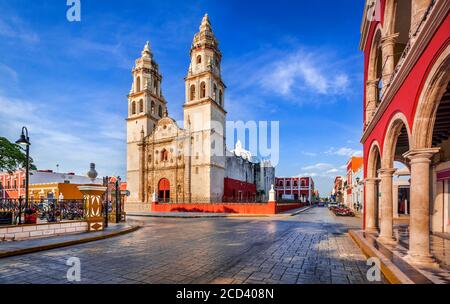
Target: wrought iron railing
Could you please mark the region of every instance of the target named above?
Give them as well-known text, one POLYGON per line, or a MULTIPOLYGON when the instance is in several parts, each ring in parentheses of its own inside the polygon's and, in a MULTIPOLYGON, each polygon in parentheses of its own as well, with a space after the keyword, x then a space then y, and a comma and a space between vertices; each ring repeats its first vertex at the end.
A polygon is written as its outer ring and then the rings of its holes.
POLYGON ((28 223, 52 223, 79 220, 84 220, 84 203, 83 199, 65 200, 48 199, 42 200, 29 200, 27 209, 25 205, 25 200, 21 199, 4 199, 0 201, 0 225, 10 225, 28 223))

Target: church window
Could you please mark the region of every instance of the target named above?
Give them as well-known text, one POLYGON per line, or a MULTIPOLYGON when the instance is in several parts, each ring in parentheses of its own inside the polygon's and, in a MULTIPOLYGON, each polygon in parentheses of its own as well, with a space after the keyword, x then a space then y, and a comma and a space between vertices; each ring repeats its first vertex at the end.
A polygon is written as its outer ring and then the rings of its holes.
POLYGON ((139 111, 140 113, 144 112, 144 104, 142 98, 139 102, 139 111))
POLYGON ((155 114, 155 103, 152 99, 151 104, 151 113, 154 114, 155 114))
POLYGON ((167 161, 168 159, 168 151, 165 149, 164 148, 161 152, 161 161, 167 161))
POLYGON ((132 115, 136 114, 136 105, 134 100, 131 104, 131 113, 132 115))
POLYGON ((158 81, 156 80, 154 80, 154 94, 158 95, 158 81))
POLYGON ((196 61, 197 64, 201 64, 202 60, 202 56, 200 55, 198 55, 196 61))
POLYGON ((219 105, 222 106, 223 104, 223 95, 222 90, 219 90, 219 105))
POLYGON ((141 79, 139 75, 136 79, 136 92, 140 92, 141 90, 141 79))
POLYGON ((199 174, 199 169, 197 166, 195 169, 195 174, 199 174))
POLYGON ((217 98, 216 100, 217 96, 217 86, 218 85, 214 84, 213 89, 213 101, 214 99, 217 103, 217 98))
POLYGON ((206 84, 205 82, 201 82, 200 89, 200 98, 205 98, 206 96, 206 84))
POLYGON ((159 105, 158 112, 158 113, 161 118, 163 114, 162 111, 162 107, 163 106, 159 105))
POLYGON ((191 102, 193 100, 195 100, 195 96, 196 92, 195 93, 196 88, 195 90, 195 85, 191 85, 190 90, 190 98, 191 102))

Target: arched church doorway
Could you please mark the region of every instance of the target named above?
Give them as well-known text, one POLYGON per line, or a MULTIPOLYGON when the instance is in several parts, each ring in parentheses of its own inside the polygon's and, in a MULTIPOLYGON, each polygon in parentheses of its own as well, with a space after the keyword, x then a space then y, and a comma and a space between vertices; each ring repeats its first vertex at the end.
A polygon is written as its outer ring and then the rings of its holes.
POLYGON ((160 180, 158 186, 158 197, 160 202, 168 202, 170 199, 170 183, 168 179, 164 178, 160 180))

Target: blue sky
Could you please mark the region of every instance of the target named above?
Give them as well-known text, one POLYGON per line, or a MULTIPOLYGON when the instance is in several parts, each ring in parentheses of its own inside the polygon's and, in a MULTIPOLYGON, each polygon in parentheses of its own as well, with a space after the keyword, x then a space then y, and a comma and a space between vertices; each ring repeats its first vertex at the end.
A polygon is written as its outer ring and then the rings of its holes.
POLYGON ((182 119, 182 105, 184 101, 184 80, 189 64, 189 48, 204 13, 208 12, 223 55, 222 76, 228 87, 225 100, 228 120, 280 121, 280 161, 276 169, 277 176, 312 175, 321 194, 329 194, 334 176, 345 173, 343 166, 351 155, 358 154, 363 149, 359 143, 362 127, 363 56, 358 49, 360 24, 364 5, 364 0, 324 1, 220 1, 130 1, 81 0, 81 22, 68 22, 66 18, 66 0, 31 1, 27 0, 0 0, 0 135, 15 140, 19 135, 21 125, 28 126, 32 142, 32 155, 39 169, 56 169, 56 164, 60 165, 60 171, 82 173, 87 171, 90 162, 95 162, 100 175, 125 175, 125 120, 127 113, 127 95, 131 85, 131 67, 148 39, 151 43, 155 58, 163 75, 163 92, 169 104, 169 114, 176 119, 182 119))

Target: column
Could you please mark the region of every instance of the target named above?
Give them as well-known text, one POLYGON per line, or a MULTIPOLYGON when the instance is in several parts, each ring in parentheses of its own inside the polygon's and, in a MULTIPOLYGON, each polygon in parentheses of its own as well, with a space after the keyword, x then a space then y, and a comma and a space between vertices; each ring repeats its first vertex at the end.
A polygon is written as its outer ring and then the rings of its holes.
POLYGON ((383 168, 378 171, 381 179, 381 212, 380 231, 379 235, 378 240, 383 243, 391 244, 395 243, 395 239, 393 237, 393 174, 396 169, 390 168, 383 168))
POLYGON ((376 207, 377 199, 376 186, 379 181, 375 178, 367 178, 365 181, 365 206, 366 210, 365 217, 366 222, 365 225, 365 232, 377 232, 377 222, 376 218, 377 216, 376 212, 377 208, 376 207))
POLYGON ((394 54, 394 50, 395 44, 398 34, 394 34, 386 36, 381 39, 382 57, 382 92, 384 93, 388 86, 389 86, 390 80, 395 68, 394 54))
POLYGON ((98 231, 104 229, 104 220, 102 203, 103 201, 102 197, 105 192, 107 188, 102 186, 91 186, 88 185, 84 186, 78 186, 78 188, 83 195, 85 212, 85 217, 88 224, 88 231, 98 231))
POLYGON ((420 149, 412 150, 404 154, 404 157, 410 160, 411 170, 410 217, 410 221, 409 250, 406 259, 413 263, 420 264, 424 264, 430 266, 436 266, 430 251, 430 165, 432 156, 439 151, 439 148, 428 148, 426 149, 420 149))
POLYGON ((375 112, 377 104, 378 96, 378 80, 368 80, 366 84, 366 92, 367 90, 366 97, 366 124, 369 124, 375 112))
POLYGON ((412 2, 411 17, 411 32, 413 35, 416 31, 423 17, 425 12, 430 4, 431 0, 413 0, 412 2))

